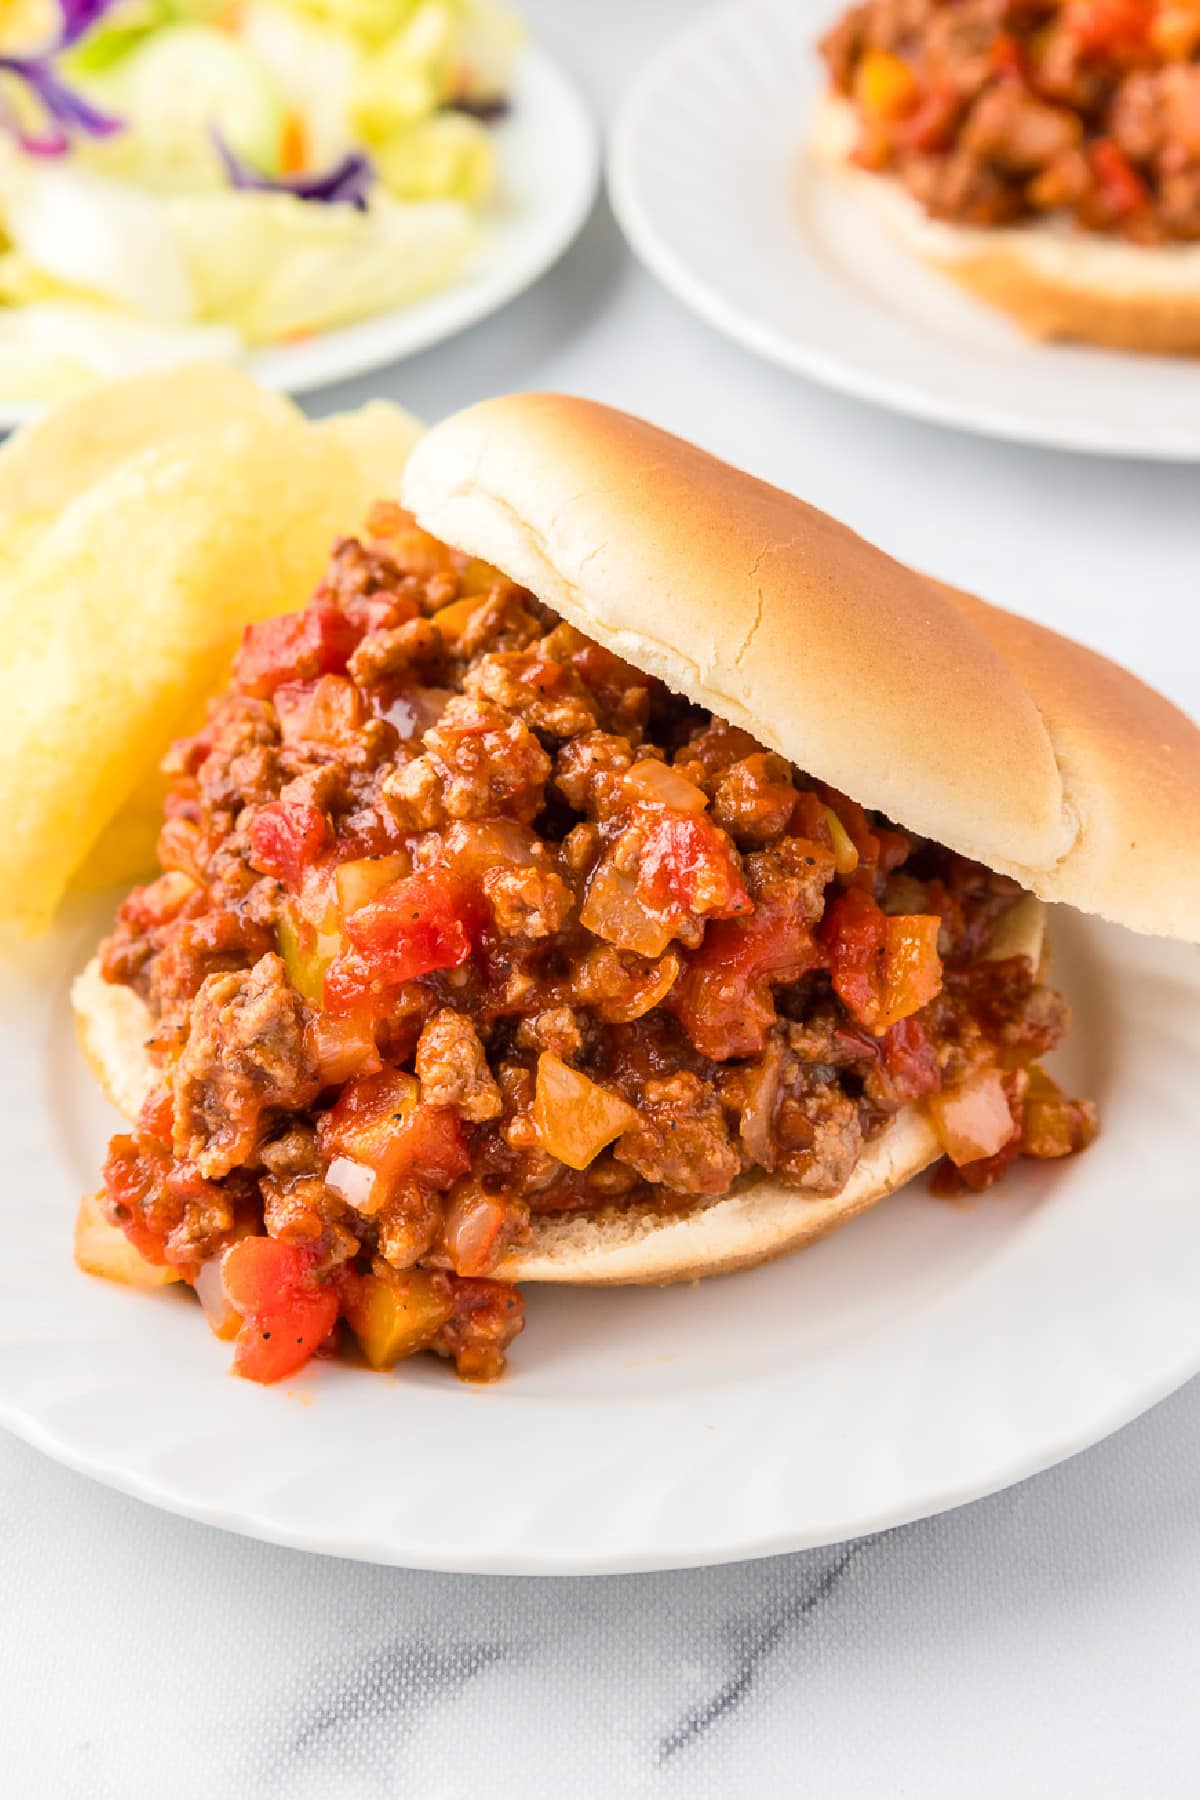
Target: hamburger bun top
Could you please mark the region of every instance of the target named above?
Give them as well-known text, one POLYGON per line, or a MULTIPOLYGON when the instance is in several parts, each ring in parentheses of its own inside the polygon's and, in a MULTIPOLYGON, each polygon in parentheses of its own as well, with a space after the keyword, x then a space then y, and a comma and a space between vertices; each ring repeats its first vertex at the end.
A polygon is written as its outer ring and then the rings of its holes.
POLYGON ((484 402, 444 420, 418 444, 405 469, 402 499, 431 534, 501 569, 598 642, 873 810, 1016 879, 1031 891, 1153 934, 1200 940, 1200 731, 1176 707, 1124 670, 1068 639, 911 571, 823 513, 638 419, 583 399, 526 393, 484 402))

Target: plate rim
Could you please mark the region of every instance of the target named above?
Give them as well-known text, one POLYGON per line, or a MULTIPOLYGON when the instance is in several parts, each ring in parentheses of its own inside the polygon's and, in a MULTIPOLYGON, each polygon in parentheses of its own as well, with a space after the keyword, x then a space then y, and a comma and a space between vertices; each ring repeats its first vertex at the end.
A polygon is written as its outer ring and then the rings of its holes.
MULTIPOLYGON (((642 193, 638 169, 639 135, 644 119, 654 114, 657 99, 679 59, 728 22, 778 11, 778 0, 717 0, 656 49, 625 93, 609 133, 605 162, 606 186, 615 217, 633 253, 677 300, 722 334, 770 362, 856 400, 931 424, 996 441, 1093 456, 1184 464, 1200 461, 1200 426, 1190 440, 1175 433, 1138 432, 1124 435, 1115 427, 1064 414, 1060 420, 1042 419, 998 406, 975 412, 923 387, 860 369, 853 360, 804 342, 743 309, 693 268, 661 235, 642 193)), ((797 144, 801 140, 802 115, 798 113, 797 144)))
POLYGON ((1100 1426, 1090 1425, 1034 1457, 1017 1456, 979 1482, 944 1489, 926 1503, 881 1508, 837 1534, 784 1530, 748 1538, 739 1544, 674 1551, 567 1553, 557 1557, 519 1551, 451 1556, 292 1528, 251 1511, 189 1500, 172 1489, 68 1447, 49 1429, 0 1399, 0 1428, 56 1463, 100 1485, 174 1516, 262 1543, 336 1559, 423 1572, 486 1577, 586 1578, 660 1573, 727 1566, 860 1541, 991 1498, 1064 1463, 1098 1445, 1163 1402, 1200 1373, 1200 1357, 1186 1358, 1160 1383, 1113 1409, 1100 1426))
MULTIPOLYGON (((485 244, 477 276, 467 275, 449 286, 406 305, 317 334, 301 344, 260 346, 235 359, 234 364, 269 390, 299 396, 364 377, 430 349, 491 316, 532 287, 565 255, 582 231, 594 207, 604 168, 598 123, 578 84, 558 60, 536 43, 527 43, 521 52, 517 77, 570 114, 579 174, 574 189, 547 218, 545 228, 521 259, 491 271, 485 244), (362 338, 384 339, 376 349, 363 349, 362 338)), ((12 402, 0 398, 0 434, 17 429, 56 402, 52 401, 12 402)))

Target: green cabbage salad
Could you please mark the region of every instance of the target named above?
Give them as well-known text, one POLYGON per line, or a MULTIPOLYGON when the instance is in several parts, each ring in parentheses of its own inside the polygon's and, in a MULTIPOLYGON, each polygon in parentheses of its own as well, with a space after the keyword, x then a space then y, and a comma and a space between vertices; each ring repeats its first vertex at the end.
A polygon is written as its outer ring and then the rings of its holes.
POLYGON ((475 250, 497 179, 493 121, 503 111, 523 29, 498 0, 0 0, 0 399, 39 402, 103 378, 199 356, 236 356, 247 348, 290 343, 406 304, 455 282, 475 250))

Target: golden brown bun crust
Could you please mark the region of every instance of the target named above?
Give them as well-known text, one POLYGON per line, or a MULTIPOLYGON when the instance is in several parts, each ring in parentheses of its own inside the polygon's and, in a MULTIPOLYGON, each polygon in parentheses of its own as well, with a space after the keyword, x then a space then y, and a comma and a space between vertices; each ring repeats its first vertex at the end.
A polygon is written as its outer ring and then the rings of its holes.
POLYGON ((514 395, 472 407, 435 427, 417 447, 404 474, 404 499, 433 534, 498 566, 612 650, 773 747, 801 767, 913 830, 1014 877, 1030 890, 1152 933, 1200 939, 1200 731, 1162 697, 1104 659, 912 572, 806 504, 641 421, 587 401, 551 395, 514 395), (1129 831, 1136 794, 1138 831, 1129 831))
MULTIPOLYGON (((651 1207, 629 1207, 604 1213, 535 1219, 529 1241, 510 1255, 496 1272, 504 1279, 582 1285, 667 1284, 749 1267, 805 1247, 879 1202, 937 1159, 941 1149, 927 1118, 912 1108, 898 1115, 864 1153, 846 1186, 834 1197, 814 1198, 767 1179, 750 1182, 733 1194, 693 1206, 672 1218, 651 1207)), ((105 1094, 132 1121, 157 1077, 144 1047, 151 1021, 141 1001, 130 990, 105 984, 95 958, 75 982, 71 996, 80 1044, 105 1094)), ((1037 967, 1043 952, 1044 910, 1028 896, 1000 921, 993 956, 1026 954, 1037 967)))
POLYGON ((1016 246, 957 260, 929 259, 941 270, 974 295, 1011 315, 1028 335, 1041 340, 1075 342, 1103 348, 1163 355, 1200 355, 1200 288, 1193 294, 1147 291, 1126 293, 1107 293, 1054 279, 1035 266, 1016 246))
POLYGON ((1068 340, 1106 348, 1157 354, 1200 355, 1200 246, 1181 244, 1147 247, 1102 234, 1039 226, 961 227, 930 219, 915 199, 890 175, 867 172, 847 160, 859 134, 853 108, 847 100, 828 94, 817 104, 811 124, 809 146, 812 157, 873 213, 888 234, 916 256, 986 302, 1009 314, 1031 337, 1048 340, 1068 340))
POLYGON ((1055 748, 1067 805, 1082 825, 1069 859, 1032 879, 1015 863, 1002 867, 1047 900, 1061 900, 1144 931, 1193 941, 1200 937, 1200 836, 1200 731, 1183 713, 1124 669, 1074 641, 950 587, 936 583, 938 591, 980 632, 1026 685, 1045 720, 1055 748))
POLYGON ((98 957, 92 959, 72 986, 71 1000, 78 1042, 91 1071, 110 1103, 130 1122, 135 1121, 145 1098, 157 1079, 145 1046, 152 1022, 144 1004, 131 989, 110 984, 102 976, 98 957))

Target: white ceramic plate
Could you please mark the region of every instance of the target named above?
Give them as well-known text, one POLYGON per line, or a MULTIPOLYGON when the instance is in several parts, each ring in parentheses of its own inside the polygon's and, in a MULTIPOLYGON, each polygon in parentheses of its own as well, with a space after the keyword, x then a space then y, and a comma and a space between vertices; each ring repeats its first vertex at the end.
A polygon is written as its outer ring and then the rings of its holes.
POLYGON ((179 1290, 138 1295, 76 1272, 69 1247, 77 1195, 94 1183, 114 1117, 95 1091, 73 1044, 66 991, 102 925, 94 908, 0 970, 0 1242, 0 1421, 58 1459, 151 1502, 225 1527, 313 1550, 401 1565, 482 1572, 577 1573, 701 1565, 840 1540, 978 1497, 1056 1461, 1111 1431, 1200 1369, 1200 1217, 1194 1175, 1195 1094, 1200 1073, 1200 955, 1059 914, 1052 919, 1057 977, 1076 1001, 1077 1018, 1064 1075, 1101 1104, 1104 1135, 1085 1157, 1020 1173, 962 1209, 933 1201, 923 1181, 798 1258, 688 1289, 529 1292, 529 1326, 500 1385, 470 1389, 432 1357, 385 1376, 331 1364, 313 1365, 287 1387, 263 1390, 226 1375, 230 1350, 211 1336, 193 1299, 179 1290))
MULTIPOLYGON (((501 196, 485 223, 481 245, 462 280, 424 300, 296 344, 253 351, 244 359, 247 370, 267 387, 297 394, 357 376, 425 349, 490 314, 532 285, 574 240, 591 209, 600 172, 596 128, 579 94, 559 67, 538 49, 528 48, 518 62, 511 114, 494 127, 501 171, 501 196)), ((20 423, 39 408, 0 400, 0 431, 20 423)))
POLYGON ((868 210, 846 204, 837 182, 821 175, 803 154, 809 114, 824 84, 815 40, 841 7, 838 0, 740 0, 703 15, 646 67, 624 104, 610 143, 609 182, 614 208, 635 251, 676 295, 717 328, 780 364, 853 395, 937 422, 1008 438, 1081 451, 1183 460, 1200 459, 1200 363, 1032 344, 1003 318, 889 242, 868 210))

